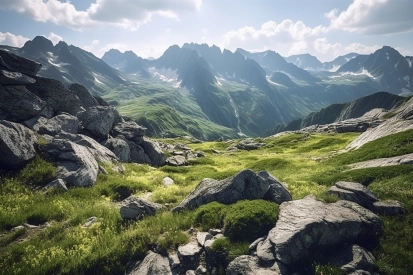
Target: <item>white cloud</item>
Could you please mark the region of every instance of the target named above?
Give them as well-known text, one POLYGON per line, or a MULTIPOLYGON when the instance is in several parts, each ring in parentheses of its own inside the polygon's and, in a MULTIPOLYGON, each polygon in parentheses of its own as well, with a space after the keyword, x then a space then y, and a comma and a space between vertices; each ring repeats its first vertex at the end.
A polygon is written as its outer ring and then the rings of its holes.
POLYGON ((49 36, 44 36, 51 41, 52 41, 52 42, 55 46, 58 42, 63 41, 63 38, 60 36, 52 32, 51 33, 50 31, 49 36))
POLYGON ((11 33, 8 32, 4 33, 0 32, 0 44, 7 45, 15 47, 21 47, 23 46, 25 42, 29 40, 29 38, 24 37, 20 35, 15 35, 11 33))
POLYGON ((288 52, 289 55, 301 54, 302 53, 306 50, 308 46, 306 42, 304 41, 293 42, 288 52))
POLYGON ((118 25, 128 29, 137 29, 141 24, 149 22, 154 14, 179 20, 178 13, 186 11, 199 11, 202 4, 202 0, 173 0, 175 1, 164 0, 97 0, 85 11, 78 11, 70 1, 63 2, 56 0, 14 0, 12 1, 5 1, 1 4, 0 9, 9 10, 13 10, 25 15, 37 21, 44 22, 51 22, 58 25, 64 25, 74 29, 81 29, 106 24, 118 25))
POLYGON ((92 44, 87 45, 83 47, 82 48, 86 51, 91 52, 95 49, 95 45, 96 46, 101 42, 98 40, 94 40, 90 43, 92 44))
POLYGON ((356 52, 354 53, 365 54, 370 54, 377 50, 381 48, 382 46, 377 45, 369 46, 358 43, 353 43, 344 48, 347 53, 356 52))
POLYGON ((354 0, 354 2, 344 11, 333 10, 324 15, 331 20, 330 29, 341 29, 346 31, 362 33, 363 34, 387 34, 413 31, 413 18, 412 14, 413 8, 413 1, 409 0, 399 0, 395 1, 385 0, 354 0))

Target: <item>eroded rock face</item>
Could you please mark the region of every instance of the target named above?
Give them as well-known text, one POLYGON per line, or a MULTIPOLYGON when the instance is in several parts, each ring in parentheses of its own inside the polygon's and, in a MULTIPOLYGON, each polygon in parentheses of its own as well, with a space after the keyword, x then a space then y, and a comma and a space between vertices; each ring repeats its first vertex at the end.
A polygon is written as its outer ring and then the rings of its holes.
POLYGON ((92 96, 88 90, 82 85, 77 83, 73 83, 69 86, 69 90, 76 94, 82 103, 82 107, 83 107, 86 109, 90 107, 101 105, 96 99, 96 98, 92 96))
POLYGON ((153 252, 154 251, 149 251, 145 258, 140 262, 138 262, 133 266, 131 271, 125 274, 132 275, 144 275, 142 274, 151 275, 172 275, 172 272, 170 267, 168 258, 161 255, 153 252))
POLYGON ((112 130, 114 137, 116 137, 120 135, 124 137, 125 139, 133 141, 139 144, 143 141, 143 136, 146 129, 135 122, 131 121, 126 121, 119 123, 115 124, 112 130))
POLYGON ((287 269, 282 263, 278 262, 274 262, 274 264, 265 266, 265 267, 261 266, 259 262, 259 258, 255 256, 244 255, 238 257, 231 262, 228 266, 226 270, 226 275, 253 275, 257 274, 264 275, 286 275, 290 274, 287 269))
POLYGON ((149 164, 153 165, 154 166, 161 166, 165 165, 166 161, 166 156, 165 154, 160 147, 157 142, 151 141, 146 139, 145 138, 141 144, 139 144, 143 149, 145 153, 149 158, 150 160, 149 164))
POLYGON ((100 143, 110 150, 118 157, 121 162, 130 162, 131 160, 131 151, 127 141, 121 138, 110 138, 100 143))
POLYGON ((44 134, 54 136, 58 134, 63 131, 68 133, 75 134, 77 133, 79 123, 77 117, 67 114, 63 113, 54 117, 50 119, 41 116, 35 117, 24 122, 26 126, 42 135, 44 134))
POLYGON ((151 216, 156 214, 163 206, 161 205, 142 198, 138 198, 134 196, 131 196, 121 202, 120 213, 123 219, 134 220, 139 220, 146 216, 151 216))
POLYGON ((186 209, 193 209, 210 202, 215 201, 225 204, 230 204, 245 199, 251 200, 256 199, 264 199, 268 192, 268 198, 275 202, 280 203, 291 198, 288 192, 283 185, 277 183, 278 181, 268 173, 264 171, 257 174, 250 170, 244 170, 229 178, 220 181, 212 179, 203 179, 198 185, 178 206, 173 209, 173 211, 178 211, 186 209), (284 190, 276 191, 277 186, 284 190))
POLYGON ((383 227, 383 223, 378 216, 366 209, 355 203, 347 201, 339 201, 335 203, 327 204, 316 200, 311 195, 303 199, 284 203, 280 205, 279 219, 275 227, 270 231, 266 240, 268 244, 266 248, 267 253, 271 252, 275 259, 288 265, 311 259, 311 249, 316 249, 321 252, 325 248, 329 248, 346 243, 358 244, 371 246, 376 243, 377 239, 381 232, 383 227))
POLYGON ((94 157, 86 147, 64 139, 55 138, 51 143, 49 143, 43 147, 43 151, 53 157, 56 161, 57 167, 56 171, 57 173, 57 177, 62 179, 70 186, 76 186, 81 187, 93 185, 96 181, 99 167, 94 157))
POLYGON ((202 251, 202 247, 198 245, 198 244, 197 240, 194 240, 185 245, 182 245, 178 247, 178 255, 181 265, 185 266, 186 269, 195 269, 198 267, 200 258, 202 251))
POLYGON ((4 86, 15 85, 26 85, 35 83, 34 79, 23 74, 18 72, 13 72, 5 70, 0 70, 0 84, 4 86))
POLYGON ((115 121, 115 109, 112 107, 98 106, 88 108, 84 111, 78 113, 77 116, 80 122, 82 127, 100 139, 107 139, 108 135, 112 128, 115 121))
POLYGON ((21 57, 9 52, 2 50, 0 50, 0 69, 5 69, 14 72, 19 72, 26 75, 30 76, 34 76, 38 73, 42 66, 40 63, 21 57))
POLYGON ((36 151, 34 145, 37 141, 37 137, 35 136, 34 132, 20 124, 2 120, 0 123, 0 165, 6 168, 10 169, 14 169, 19 168, 26 163, 35 157, 36 151))

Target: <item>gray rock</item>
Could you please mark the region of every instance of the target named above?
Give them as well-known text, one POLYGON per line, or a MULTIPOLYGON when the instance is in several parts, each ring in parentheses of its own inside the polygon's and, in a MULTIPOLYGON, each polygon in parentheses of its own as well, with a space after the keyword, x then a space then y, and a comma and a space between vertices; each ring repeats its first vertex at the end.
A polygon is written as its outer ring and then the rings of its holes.
POLYGON ((336 183, 329 191, 330 193, 338 195, 342 199, 351 201, 359 204, 360 205, 369 209, 371 209, 374 202, 379 201, 376 195, 363 185, 359 183, 351 182, 345 182, 341 181, 336 183))
POLYGON ((77 95, 73 92, 68 89, 64 84, 57 80, 46 78, 40 77, 36 77, 36 83, 27 86, 27 88, 30 92, 34 94, 47 103, 53 112, 53 113, 64 112, 68 113, 74 116, 82 109, 82 103, 77 95))
POLYGON ((143 136, 146 129, 135 122, 131 121, 126 121, 119 123, 115 124, 112 130, 114 138, 120 135, 124 137, 125 139, 133 141, 137 144, 140 144, 143 140, 143 136))
POLYGON ((279 219, 276 225, 269 233, 267 238, 273 246, 274 255, 276 259, 288 265, 296 263, 304 260, 312 261, 309 249, 316 247, 318 251, 323 251, 324 248, 330 248, 348 243, 366 244, 371 245, 375 244, 383 228, 383 223, 378 216, 357 204, 349 201, 339 201, 335 203, 327 204, 316 200, 311 196, 307 196, 306 198, 284 203, 280 205, 279 219))
POLYGON ((172 272, 170 267, 169 264, 168 258, 156 253, 149 251, 144 260, 135 264, 130 272, 129 272, 125 274, 132 275, 172 275, 172 272))
POLYGON ((200 265, 196 268, 195 273, 197 275, 202 275, 207 274, 207 270, 204 266, 200 265))
POLYGON ((198 185, 178 206, 173 209, 173 211, 178 211, 186 209, 194 209, 209 202, 216 201, 225 204, 229 204, 234 203, 240 200, 247 199, 251 200, 263 198, 267 191, 270 183, 250 170, 244 170, 229 178, 220 181, 212 179, 203 179, 198 185))
POLYGON ((0 68, 3 69, 9 70, 15 72, 19 72, 29 76, 36 76, 36 75, 41 68, 42 66, 41 64, 32 60, 24 58, 9 52, 2 50, 0 50, 0 68))
POLYGON ((62 179, 70 186, 92 186, 96 181, 99 167, 94 157, 86 147, 64 139, 55 138, 52 142, 47 144, 43 147, 43 151, 51 156, 56 160, 57 166, 56 173, 57 171, 57 177, 62 179))
POLYGON ((199 246, 197 241, 195 240, 194 240, 184 245, 180 245, 178 248, 178 256, 180 260, 182 266, 185 266, 185 268, 190 269, 196 269, 199 265, 200 255, 201 257, 202 251, 202 247, 199 246))
POLYGON ((185 275, 196 275, 196 272, 193 270, 187 270, 185 273, 185 275))
POLYGON ((276 203, 279 204, 283 203, 285 201, 289 201, 293 200, 291 195, 285 186, 277 179, 266 171, 262 171, 257 174, 267 180, 269 183, 269 187, 264 197, 265 200, 271 201, 276 203))
POLYGON ((382 158, 366 161, 355 163, 349 166, 353 169, 362 169, 366 168, 379 167, 392 166, 405 164, 412 165, 413 163, 413 153, 409 154, 407 154, 400 156, 393 157, 387 158, 382 158))
POLYGON ((0 85, 0 119, 4 119, 15 122, 20 122, 31 118, 39 114, 46 105, 46 102, 41 99, 37 96, 32 93, 23 86, 14 86, 4 87, 0 85))
POLYGON ((215 236, 222 233, 222 231, 223 230, 219 229, 211 228, 213 229, 209 229, 208 232, 210 234, 213 236, 215 236))
POLYGON ((80 122, 82 127, 100 139, 107 139, 108 135, 112 128, 114 124, 115 118, 115 107, 100 106, 88 107, 85 111, 83 111, 78 113, 77 116, 80 122))
POLYGON ((107 148, 103 146, 93 139, 87 136, 79 134, 71 134, 64 132, 62 132, 55 137, 61 139, 65 139, 87 148, 87 149, 93 156, 97 161, 107 163, 117 163, 118 159, 112 151, 107 148))
POLYGON ((265 262, 270 262, 276 260, 275 252, 274 249, 273 245, 270 240, 270 239, 267 238, 262 241, 257 243, 256 253, 260 260, 264 261, 265 262))
POLYGON ((358 270, 372 271, 376 270, 375 259, 372 253, 366 250, 362 247, 358 245, 346 245, 335 253, 327 260, 330 264, 341 267, 341 269, 348 273, 354 272, 358 270))
POLYGON ((392 200, 388 200, 386 201, 382 201, 374 202, 373 204, 372 211, 380 215, 384 215, 393 216, 400 215, 408 213, 407 212, 406 208, 398 201, 392 200))
POLYGON ((0 123, 0 166, 10 169, 15 169, 20 167, 35 157, 36 153, 34 145, 37 141, 37 138, 34 132, 20 124, 15 123, 1 120, 0 123))
POLYGON ((35 83, 34 79, 23 74, 18 72, 13 72, 5 70, 0 70, 0 85, 6 86, 13 85, 27 85, 35 83))
POLYGON ((170 266, 172 269, 176 269, 180 267, 180 261, 177 253, 175 252, 168 252, 168 258, 170 266))
POLYGON ((115 138, 109 137, 109 139, 103 141, 100 143, 111 151, 118 157, 121 162, 130 162, 131 160, 131 150, 129 146, 127 141, 121 138, 115 138))
POLYGON ((183 166, 187 164, 187 162, 184 156, 176 155, 177 156, 173 156, 166 159, 166 164, 170 166, 175 166, 175 167, 179 166, 183 166))
POLYGON ((63 131, 69 133, 76 134, 78 130, 79 123, 77 117, 67 114, 63 113, 54 117, 50 119, 41 116, 30 119, 25 121, 23 124, 42 135, 46 134, 47 135, 54 136, 58 134, 63 131))
POLYGON ((244 255, 236 258, 229 264, 226 270, 226 275, 253 275, 257 274, 262 275, 286 275, 290 274, 287 269, 286 266, 281 263, 276 261, 271 265, 267 267, 262 267, 259 262, 259 258, 257 257, 244 255))
POLYGON ((83 227, 89 227, 91 226, 98 220, 97 217, 93 217, 95 216, 88 218, 88 221, 87 219, 86 223, 83 224, 83 227))
POLYGON ((14 232, 15 231, 26 229, 27 228, 22 225, 18 225, 20 226, 13 227, 10 231, 14 232))
POLYGON ((262 147, 266 145, 265 143, 256 142, 255 140, 251 138, 247 138, 242 140, 237 144, 234 146, 238 149, 247 150, 255 150, 262 147))
POLYGON ((268 236, 263 237, 259 238, 252 243, 251 243, 249 247, 249 251, 254 251, 256 250, 259 243, 263 242, 266 238, 268 236))
POLYGON ((70 83, 69 90, 71 91, 76 95, 77 95, 80 100, 82 104, 82 107, 86 109, 90 107, 98 106, 100 105, 99 103, 83 85, 76 83, 72 83, 71 85, 70 83))
POLYGON ((170 186, 174 184, 174 180, 173 179, 169 177, 164 177, 162 181, 163 185, 168 186, 170 186))
POLYGON ((47 184, 43 189, 44 190, 47 192, 53 189, 55 189, 63 191, 68 191, 68 189, 65 182, 61 179, 56 179, 47 184))
POLYGON ((160 147, 157 142, 152 141, 145 139, 144 139, 141 144, 139 144, 143 149, 145 153, 149 158, 150 160, 150 164, 153 166, 157 166, 157 167, 165 165, 166 161, 166 156, 165 154, 160 147))
POLYGON ((200 246, 204 246, 205 242, 209 240, 213 239, 213 236, 207 232, 197 232, 197 236, 196 236, 198 243, 200 246))
POLYGON ((155 215, 161 208, 162 210, 162 205, 158 204, 142 198, 138 198, 134 196, 131 196, 121 202, 120 212, 122 219, 136 220, 140 220, 146 216, 150 216, 155 215))
POLYGON ((130 149, 130 160, 131 162, 143 164, 143 163, 150 164, 151 162, 151 161, 147 155, 146 155, 144 150, 141 146, 137 145, 134 141, 127 140, 128 145, 130 149))

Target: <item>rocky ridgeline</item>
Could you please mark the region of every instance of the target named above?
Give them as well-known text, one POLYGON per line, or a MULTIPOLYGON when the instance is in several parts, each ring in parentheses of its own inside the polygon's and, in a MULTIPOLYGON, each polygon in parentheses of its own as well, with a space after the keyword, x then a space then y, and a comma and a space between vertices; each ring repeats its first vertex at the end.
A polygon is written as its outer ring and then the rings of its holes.
MULTIPOLYGON (((267 235, 256 240, 249 246, 250 254, 238 257, 231 262, 223 263, 222 255, 212 249, 213 243, 218 239, 226 238, 224 229, 211 229, 207 232, 198 232, 194 229, 187 231, 192 237, 189 243, 178 247, 177 251, 165 251, 154 246, 142 261, 132 263, 127 274, 218 274, 219 267, 226 266, 226 274, 234 275, 243 274, 279 274, 283 275, 296 274, 309 274, 313 263, 329 264, 340 267, 347 274, 376 274, 375 258, 369 250, 375 247, 383 230, 383 222, 377 214, 386 215, 399 215, 407 212, 398 201, 380 201, 376 195, 363 185, 351 182, 338 182, 328 191, 342 199, 335 203, 324 203, 317 200, 311 195, 299 200, 292 201, 290 193, 282 183, 266 171, 255 173, 250 170, 245 170, 224 180, 204 179, 198 185, 173 211, 191 210, 213 201, 229 204, 246 199, 264 199, 280 204, 279 218, 274 228, 269 231, 267 235)), ((131 197, 121 203, 121 214, 124 219, 139 219, 149 215, 153 215, 164 207, 139 198, 131 197)))
POLYGON ((121 116, 115 108, 108 105, 102 98, 92 96, 86 88, 79 84, 72 84, 67 86, 56 80, 36 76, 41 68, 41 64, 35 62, 4 51, 0 50, 0 167, 6 170, 20 168, 32 159, 38 154, 53 160, 57 165, 57 179, 64 181, 57 183, 72 186, 88 186, 93 185, 99 172, 105 170, 97 163, 102 162, 115 163, 119 161, 124 162, 146 163, 155 166, 163 166, 166 162, 166 156, 157 143, 149 140, 144 137, 145 128, 121 116))

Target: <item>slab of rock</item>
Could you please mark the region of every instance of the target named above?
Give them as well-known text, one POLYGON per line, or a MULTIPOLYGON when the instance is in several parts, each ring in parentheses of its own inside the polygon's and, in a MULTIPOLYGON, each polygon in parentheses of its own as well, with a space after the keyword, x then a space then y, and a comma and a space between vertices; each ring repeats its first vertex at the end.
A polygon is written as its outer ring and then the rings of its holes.
POLYGON ((176 207, 171 211, 180 211, 186 209, 194 209, 209 202, 216 201, 225 204, 229 204, 246 199, 250 200, 257 199, 263 199, 268 191, 269 193, 268 197, 274 198, 278 201, 282 201, 288 197, 286 190, 275 192, 272 188, 269 192, 270 185, 276 185, 275 180, 271 175, 264 171, 259 173, 265 177, 263 177, 250 170, 243 170, 237 174, 224 180, 203 179, 193 191, 176 207))
POLYGON ((269 173, 266 171, 262 171, 257 174, 267 180, 269 183, 269 187, 265 195, 264 194, 264 199, 270 201, 280 204, 284 202, 285 201, 289 201, 293 200, 291 195, 283 183, 282 183, 277 179, 269 173))
POLYGON ((82 127, 100 139, 107 139, 108 135, 112 128, 114 124, 115 120, 115 107, 100 106, 88 107, 85 111, 83 111, 78 113, 77 116, 80 122, 82 127))
POLYGON ((13 85, 27 85, 35 83, 34 79, 23 74, 18 72, 13 72, 5 70, 0 70, 0 85, 6 86, 13 85))
POLYGON ((170 166, 175 166, 175 167, 179 166, 183 166, 187 164, 187 162, 184 156, 176 155, 171 157, 170 157, 166 159, 166 164, 170 166))
POLYGON ((42 66, 41 64, 32 60, 24 58, 9 52, 2 50, 0 50, 0 68, 3 69, 9 70, 15 72, 19 72, 25 74, 29 76, 34 76, 38 73, 42 66))
POLYGON ((31 118, 39 114, 46 105, 46 102, 41 99, 37 96, 32 93, 24 86, 12 86, 4 87, 0 85, 0 119, 3 119, 15 122, 20 122, 31 118))
POLYGON ((125 274, 132 275, 172 275, 172 272, 169 263, 168 258, 156 253, 149 251, 144 260, 136 263, 133 267, 131 271, 125 274))
POLYGON ((269 233, 267 238, 272 245, 272 249, 275 259, 288 265, 292 264, 296 264, 304 260, 312 263, 311 254, 311 250, 323 251, 324 248, 331 248, 349 243, 372 246, 377 243, 377 239, 383 228, 383 223, 377 215, 355 203, 348 201, 339 201, 335 203, 328 204, 318 201, 312 196, 307 196, 306 198, 284 203, 280 205, 279 219, 276 225, 269 233))
POLYGON ((409 154, 405 154, 405 155, 388 158, 382 158, 366 161, 355 163, 349 166, 353 169, 362 169, 366 168, 379 167, 392 166, 405 164, 412 165, 413 163, 413 153, 409 154))
POLYGON ((143 136, 146 129, 135 122, 131 121, 126 121, 119 123, 115 124, 112 130, 113 136, 115 137, 119 136, 123 136, 125 139, 133 141, 137 144, 140 144, 143 140, 143 136))
POLYGON ((150 160, 150 164, 153 166, 157 166, 157 167, 165 165, 166 161, 166 156, 165 154, 160 147, 157 142, 152 141, 145 139, 143 139, 142 143, 139 144, 143 149, 145 153, 149 158, 150 160))
POLYGON ((121 162, 130 162, 131 160, 131 150, 126 140, 121 138, 115 138, 109 137, 109 139, 103 141, 100 143, 111 151, 118 157, 121 162))
POLYGON ((96 100, 96 98, 92 96, 90 92, 82 85, 77 83, 71 83, 68 89, 78 96, 82 104, 82 107, 86 109, 90 107, 102 105, 96 100))
POLYGON ((255 140, 251 138, 246 138, 248 139, 244 139, 241 141, 236 145, 235 146, 236 148, 244 150, 255 150, 262 147, 266 145, 265 143, 256 142, 255 140))
POLYGON ((372 211, 380 215, 384 215, 393 216, 405 214, 407 213, 407 209, 398 201, 392 200, 385 200, 387 201, 382 201, 374 202, 372 207, 372 211))
POLYGON ((180 260, 182 266, 185 266, 186 269, 196 269, 199 265, 200 255, 201 257, 202 251, 202 247, 198 245, 198 241, 194 240, 189 243, 184 245, 180 245, 178 248, 178 256, 180 260))
POLYGON ((76 186, 81 187, 93 185, 96 181, 99 167, 94 157, 86 147, 77 144, 66 139, 55 138, 52 142, 47 144, 43 147, 43 151, 55 159, 57 166, 56 173, 57 171, 57 177, 62 179, 70 186, 76 186))
POLYGON ((131 196, 121 202, 120 212, 122 219, 135 220, 139 220, 147 216, 151 216, 156 214, 163 206, 160 204, 154 203, 148 200, 142 198, 138 198, 134 196, 131 196))
POLYGON ((128 140, 127 141, 128 145, 130 149, 130 161, 136 163, 145 164, 143 163, 149 164, 152 162, 151 161, 147 155, 146 155, 144 150, 141 146, 136 144, 136 142, 128 140))
POLYGON ((256 274, 263 275, 286 275, 290 274, 287 269, 286 266, 281 263, 276 261, 271 265, 264 267, 260 265, 259 258, 254 256, 244 255, 236 258, 229 264, 226 270, 226 275, 252 275, 256 274))
POLYGON ((329 193, 335 194, 339 196, 342 200, 348 200, 359 204, 360 205, 369 209, 373 209, 372 208, 373 203, 379 200, 377 196, 366 187, 360 183, 350 182, 346 182, 342 181, 337 183, 329 189, 329 193))
POLYGON ((35 157, 36 153, 34 145, 37 142, 37 138, 34 132, 26 127, 20 124, 2 120, 0 122, 0 166, 9 169, 14 169, 19 168, 35 157))
POLYGON ((24 125, 37 132, 42 135, 46 134, 47 135, 54 136, 58 134, 63 131, 69 133, 76 134, 78 130, 79 123, 77 117, 67 114, 63 113, 54 117, 50 119, 40 116, 24 121, 24 125))

